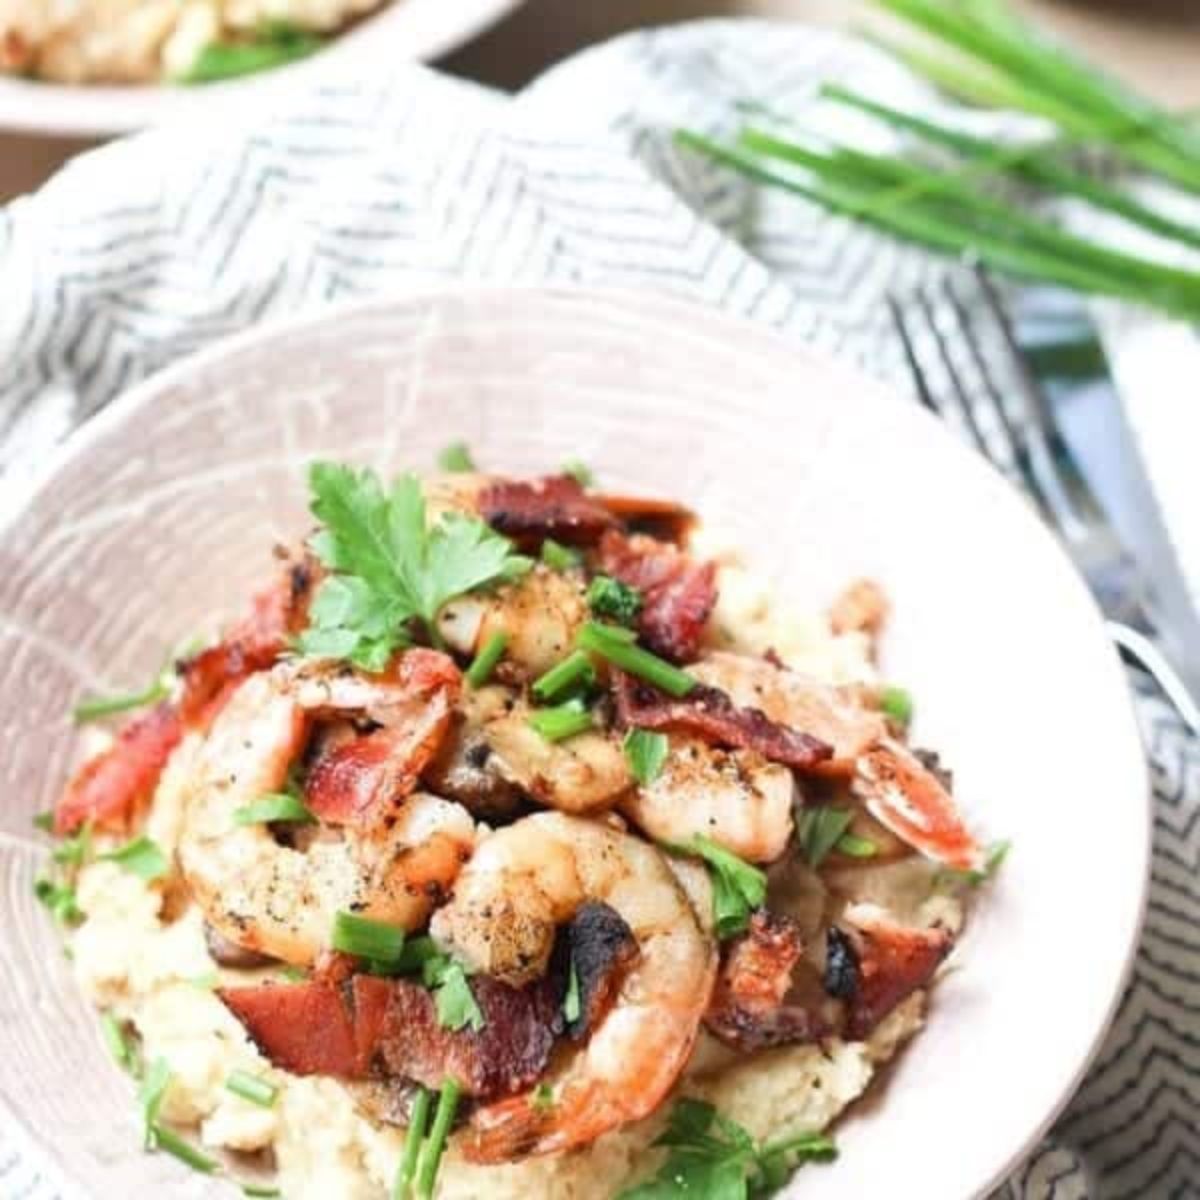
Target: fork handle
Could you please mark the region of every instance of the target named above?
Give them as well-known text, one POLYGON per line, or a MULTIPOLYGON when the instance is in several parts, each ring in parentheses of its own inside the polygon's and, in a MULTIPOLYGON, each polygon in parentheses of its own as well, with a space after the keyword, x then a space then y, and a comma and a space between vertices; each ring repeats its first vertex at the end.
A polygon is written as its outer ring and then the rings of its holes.
POLYGON ((1107 629, 1113 641, 1123 653, 1145 669, 1152 677, 1162 693, 1188 728, 1194 734, 1200 734, 1200 706, 1179 674, 1167 657, 1150 638, 1133 628, 1120 622, 1108 621, 1107 629))

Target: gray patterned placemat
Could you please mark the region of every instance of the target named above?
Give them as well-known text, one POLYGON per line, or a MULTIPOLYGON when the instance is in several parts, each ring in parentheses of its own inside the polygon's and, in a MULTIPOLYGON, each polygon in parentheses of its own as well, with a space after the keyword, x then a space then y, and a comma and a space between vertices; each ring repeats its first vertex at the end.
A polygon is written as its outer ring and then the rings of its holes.
MULTIPOLYGON (((886 290, 905 290, 941 266, 792 197, 767 196, 674 147, 668 131, 679 122, 716 130, 729 121, 730 100, 750 98, 801 112, 826 77, 915 96, 918 86, 888 62, 852 40, 799 27, 748 23, 710 23, 630 36, 572 59, 512 101, 416 68, 397 68, 390 78, 334 84, 291 101, 244 132, 200 125, 162 130, 112 145, 76 160, 38 194, 0 211, 0 461, 7 505, 18 502, 22 481, 54 444, 128 386, 180 356, 254 323, 362 296, 459 279, 607 284, 667 289, 706 301, 855 359, 878 374, 902 379, 901 358, 880 302, 886 290)), ((1153 764, 1156 799, 1155 861, 1148 924, 1131 985, 1104 1051, 1045 1146, 1001 1190, 1010 1198, 1200 1197, 1200 752, 1157 701, 1143 694, 1138 707, 1153 764)), ((44 1200, 62 1187, 8 1123, 0 1123, 0 1197, 44 1200)))

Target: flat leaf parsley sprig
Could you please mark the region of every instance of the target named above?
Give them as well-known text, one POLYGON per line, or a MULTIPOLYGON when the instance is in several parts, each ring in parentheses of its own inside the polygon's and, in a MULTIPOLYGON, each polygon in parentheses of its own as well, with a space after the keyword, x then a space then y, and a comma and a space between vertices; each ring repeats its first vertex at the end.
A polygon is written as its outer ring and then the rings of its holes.
POLYGON ((409 644, 417 626, 435 645, 439 641, 434 623, 438 611, 447 601, 478 588, 516 578, 529 570, 532 560, 513 552, 512 543, 478 519, 449 512, 430 525, 419 480, 412 474, 403 474, 386 490, 374 471, 319 461, 309 469, 311 509, 323 527, 310 539, 310 547, 331 574, 321 584, 311 606, 309 627, 298 638, 298 650, 307 655, 347 659, 368 671, 382 670, 397 649, 409 644))

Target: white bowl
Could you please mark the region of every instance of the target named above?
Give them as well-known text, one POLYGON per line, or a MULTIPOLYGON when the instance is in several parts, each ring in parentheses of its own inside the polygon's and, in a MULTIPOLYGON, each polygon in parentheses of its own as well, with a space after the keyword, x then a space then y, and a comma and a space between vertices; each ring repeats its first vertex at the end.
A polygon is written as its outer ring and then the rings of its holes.
POLYGON ((65 1174, 94 1196, 186 1196, 192 1176, 173 1161, 139 1152, 130 1085, 110 1062, 31 887, 47 847, 31 838, 30 817, 53 802, 75 748, 66 713, 81 691, 144 681, 173 643, 236 607, 267 566, 270 545, 307 528, 303 466, 315 456, 355 459, 388 470, 430 464, 440 446, 462 437, 486 466, 526 473, 582 457, 607 486, 682 497, 744 544, 758 565, 807 608, 824 603, 845 580, 864 574, 883 580, 896 605, 884 668, 916 693, 918 742, 940 748, 954 769, 961 805, 986 837, 1011 837, 1014 849, 993 887, 982 891, 955 970, 936 987, 925 1033, 902 1055, 880 1096, 843 1123, 837 1164, 804 1169, 793 1191, 807 1200, 853 1200, 882 1195, 958 1200, 984 1193, 1033 1145, 1078 1082, 1117 1003, 1140 927, 1150 830, 1146 772, 1123 676, 1089 596, 1053 541, 1005 483, 923 412, 846 369, 709 311, 646 294, 536 289, 471 289, 393 300, 249 334, 172 368, 126 395, 77 435, 0 538, 0 718, 6 733, 6 803, 0 813, 6 932, 0 954, 0 1106, 65 1174))
POLYGON ((328 76, 349 74, 372 63, 392 66, 403 61, 430 61, 464 44, 519 6, 524 0, 390 0, 382 9, 332 40, 317 54, 289 65, 234 80, 203 85, 67 86, 0 75, 0 129, 56 136, 102 136, 123 133, 223 105, 235 120, 291 87, 310 85, 328 76))

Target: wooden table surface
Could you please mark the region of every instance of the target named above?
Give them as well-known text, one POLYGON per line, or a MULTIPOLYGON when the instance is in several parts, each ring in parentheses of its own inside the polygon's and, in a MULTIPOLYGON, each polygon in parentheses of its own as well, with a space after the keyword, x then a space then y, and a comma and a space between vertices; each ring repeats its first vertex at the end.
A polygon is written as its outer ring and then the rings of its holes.
MULTIPOLYGON (((633 28, 706 17, 744 15, 785 17, 845 25, 853 19, 860 0, 530 0, 506 22, 446 60, 443 65, 453 72, 506 88, 519 87, 547 66, 590 44, 633 28)), ((1180 108, 1200 106, 1200 0, 1014 0, 1018 6, 1075 42, 1101 62, 1160 99, 1180 108)), ((90 143, 63 139, 43 139, 0 134, 0 201, 35 187, 64 161, 90 143)))

